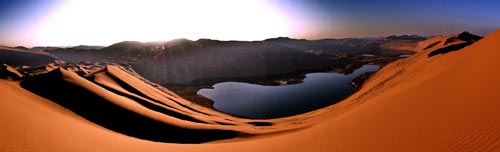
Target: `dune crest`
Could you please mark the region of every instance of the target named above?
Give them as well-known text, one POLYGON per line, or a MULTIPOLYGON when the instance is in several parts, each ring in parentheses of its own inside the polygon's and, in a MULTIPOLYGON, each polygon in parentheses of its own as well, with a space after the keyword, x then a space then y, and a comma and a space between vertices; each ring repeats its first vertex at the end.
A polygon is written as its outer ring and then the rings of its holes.
POLYGON ((56 103, 97 124, 114 131, 138 138, 156 141, 179 143, 197 143, 234 137, 238 134, 258 134, 278 132, 306 127, 313 124, 306 116, 264 120, 255 120, 239 118, 194 104, 170 92, 162 91, 148 84, 116 66, 108 65, 103 69, 91 74, 87 73, 81 76, 71 70, 79 71, 73 68, 66 69, 49 66, 50 72, 26 78, 19 83, 21 87, 56 103), (127 117, 127 119, 120 119, 120 117, 127 117), (259 124, 266 124, 265 126, 259 124))
POLYGON ((426 51, 430 52, 428 54, 429 58, 430 57, 437 55, 459 50, 467 46, 472 44, 477 41, 481 39, 482 37, 471 34, 468 32, 463 32, 459 34, 453 34, 446 36, 436 36, 420 42, 417 45, 414 49, 415 52, 419 52, 426 51), (428 51, 429 50, 433 50, 432 51, 428 51))
POLYGON ((0 78, 3 79, 18 80, 20 79, 25 76, 19 72, 19 71, 12 67, 5 64, 4 65, 0 65, 0 78))
MULTIPOLYGON (((85 78, 74 73, 60 68, 48 73, 49 80, 78 88, 83 92, 105 99, 106 103, 112 104, 149 120, 191 129, 208 129, 225 130, 248 134, 255 134, 275 132, 279 133, 253 137, 238 136, 238 138, 206 144, 177 144, 152 142, 129 137, 103 128, 54 103, 49 97, 42 94, 37 95, 20 87, 17 81, 0 80, 2 101, 0 107, 0 151, 195 151, 356 151, 500 151, 500 93, 500 74, 498 61, 500 44, 500 29, 488 36, 462 49, 429 57, 429 53, 443 47, 438 43, 446 43, 447 37, 435 37, 435 41, 423 46, 421 51, 411 57, 391 63, 376 73, 363 85, 359 91, 340 103, 308 113, 286 118, 267 120, 253 120, 237 118, 201 107, 195 106, 173 94, 155 89, 117 67, 107 66, 105 71, 85 78), (180 114, 177 116, 167 115, 150 107, 159 108, 180 114), (259 122, 270 122, 272 126, 255 126, 259 122), (187 115, 191 120, 178 119, 187 115), (281 130, 299 129, 282 133, 281 130)), ((450 44, 463 42, 453 40, 450 44)), ((20 83, 31 83, 26 79, 20 83)), ((31 80, 37 84, 43 81, 31 80)))

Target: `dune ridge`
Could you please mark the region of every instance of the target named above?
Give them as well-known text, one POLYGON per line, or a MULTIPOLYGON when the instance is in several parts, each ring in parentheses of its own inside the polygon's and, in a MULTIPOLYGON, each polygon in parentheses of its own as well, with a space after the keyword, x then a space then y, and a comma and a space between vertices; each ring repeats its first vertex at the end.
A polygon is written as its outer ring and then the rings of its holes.
POLYGON ((89 75, 80 76, 76 72, 58 67, 52 67, 50 72, 26 78, 20 82, 20 86, 32 92, 57 103, 94 122, 109 129, 131 136, 149 140, 178 143, 197 143, 234 137, 238 134, 260 134, 278 132, 302 128, 315 124, 312 120, 314 113, 310 113, 309 116, 292 117, 266 120, 244 119, 225 114, 190 102, 170 92, 162 91, 148 84, 116 66, 108 65, 104 69, 89 75), (135 118, 131 122, 137 121, 137 124, 129 123, 124 120, 115 119, 111 117, 122 117, 122 115, 135 118), (144 123, 149 125, 166 126, 163 128, 147 127, 144 123), (166 134, 176 132, 176 136, 170 136, 166 134), (108 117, 100 118, 103 115, 111 115, 108 117), (137 125, 143 126, 130 129, 137 125), (196 137, 197 134, 206 137, 196 137), (117 126, 119 124, 125 126, 117 126))
POLYGON ((435 38, 426 45, 416 54, 408 58, 396 61, 384 67, 365 82, 359 91, 340 103, 308 113, 291 117, 269 120, 253 120, 236 118, 214 111, 206 110, 202 107, 192 106, 177 96, 150 90, 140 94, 120 84, 119 80, 140 92, 151 87, 124 73, 118 67, 108 66, 106 72, 95 74, 95 79, 83 78, 69 71, 58 68, 63 80, 99 94, 97 87, 108 90, 107 95, 125 99, 117 102, 129 102, 130 111, 139 109, 143 116, 157 120, 164 119, 161 113, 139 107, 139 103, 128 97, 135 96, 145 102, 156 102, 155 106, 164 108, 168 107, 177 109, 181 114, 188 115, 192 113, 197 115, 195 119, 204 119, 203 126, 222 120, 236 124, 221 128, 250 134, 279 131, 278 133, 254 137, 239 136, 233 139, 204 144, 177 144, 152 142, 129 137, 102 128, 80 117, 74 113, 50 101, 20 87, 17 81, 0 80, 0 85, 5 91, 0 91, 0 96, 4 97, 0 103, 0 123, 5 125, 0 125, 0 151, 179 151, 354 151, 500 151, 500 93, 499 66, 497 59, 500 55, 499 49, 500 29, 482 39, 461 49, 429 57, 428 54, 442 47, 437 42, 446 42, 444 38, 435 38), (253 126, 247 124, 260 121, 273 122, 273 126, 253 126), (289 126, 300 126, 295 131, 279 132, 293 127, 289 126))
POLYGON ((52 62, 56 62, 56 58, 45 52, 41 50, 34 50, 30 51, 18 49, 2 46, 0 44, 0 56, 3 58, 0 58, 0 64, 7 64, 11 66, 38 66, 48 64, 52 62))

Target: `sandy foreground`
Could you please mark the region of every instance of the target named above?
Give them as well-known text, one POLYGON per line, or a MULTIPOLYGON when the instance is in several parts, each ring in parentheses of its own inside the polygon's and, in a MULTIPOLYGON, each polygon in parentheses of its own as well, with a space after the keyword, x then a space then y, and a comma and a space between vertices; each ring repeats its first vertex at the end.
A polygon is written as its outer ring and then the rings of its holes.
MULTIPOLYGON (((235 138, 200 144, 179 144, 154 142, 131 137, 106 129, 55 103, 23 88, 18 81, 0 80, 0 151, 354 151, 500 151, 500 74, 500 65, 497 60, 500 56, 500 30, 461 50, 428 57, 428 53, 446 44, 435 44, 432 48, 420 51, 414 56, 391 63, 372 76, 358 92, 338 104, 301 115, 279 119, 263 120, 256 120, 237 118, 193 104, 168 91, 161 91, 146 84, 117 67, 108 66, 106 72, 96 73, 93 82, 85 79, 68 70, 55 68, 52 73, 57 76, 47 78, 72 84, 100 97, 112 104, 144 117, 169 125, 190 129, 226 130, 246 135, 235 138), (183 116, 174 117, 143 106, 145 102, 183 116), (125 83, 138 91, 121 86, 120 83, 125 83), (189 117, 189 119, 179 119, 179 117, 189 117), (264 123, 273 125, 254 125, 264 123), (260 136, 249 136, 256 134, 264 134, 260 136)), ((433 44, 438 39, 446 39, 444 36, 421 43, 433 44)), ((36 78, 22 83, 38 82, 36 78)))

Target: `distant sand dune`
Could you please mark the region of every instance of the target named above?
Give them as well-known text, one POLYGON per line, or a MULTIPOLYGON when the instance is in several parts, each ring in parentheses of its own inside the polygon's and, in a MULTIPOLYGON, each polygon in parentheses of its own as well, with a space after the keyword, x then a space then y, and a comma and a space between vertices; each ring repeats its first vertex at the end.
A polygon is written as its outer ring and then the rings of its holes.
POLYGON ((49 56, 46 52, 40 51, 31 51, 23 50, 1 46, 0 44, 0 64, 7 64, 13 66, 19 66, 23 65, 32 66, 38 66, 47 64, 55 61, 55 57, 49 56))
POLYGON ((418 53, 408 58, 399 60, 386 66, 372 76, 359 91, 340 103, 305 114, 280 119, 262 120, 241 119, 196 105, 168 92, 163 92, 145 83, 116 66, 108 66, 104 71, 85 78, 65 69, 58 68, 47 74, 26 78, 21 82, 5 80, 0 80, 0 125, 0 151, 344 151, 500 151, 500 77, 498 58, 500 54, 500 30, 473 44, 452 52, 444 52, 432 57, 427 56, 431 52, 453 43, 444 44, 448 37, 436 37, 422 44, 418 53), (200 142, 237 136, 236 138, 202 144, 178 144, 153 142, 125 136, 135 131, 144 132, 149 131, 173 142, 200 142), (104 125, 129 125, 136 128, 124 131, 104 125), (260 121, 274 124, 270 126, 256 126, 260 121), (196 139, 187 139, 185 134, 198 135, 196 139), (260 136, 246 136, 250 134, 262 134, 273 133, 260 136), (78 111, 79 108, 96 111, 78 111), (96 118, 103 119, 102 123, 96 118))

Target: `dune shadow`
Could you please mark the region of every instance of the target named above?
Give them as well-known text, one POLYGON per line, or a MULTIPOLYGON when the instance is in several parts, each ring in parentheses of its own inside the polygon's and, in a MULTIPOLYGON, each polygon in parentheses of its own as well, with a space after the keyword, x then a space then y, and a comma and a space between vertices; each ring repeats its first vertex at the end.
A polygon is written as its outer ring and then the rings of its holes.
MULTIPOLYGON (((99 85, 102 87, 114 93, 134 100, 143 106, 154 111, 158 112, 174 117, 184 120, 190 121, 193 122, 204 123, 201 121, 193 118, 167 109, 156 105, 152 103, 142 100, 137 97, 120 92, 103 85, 99 85)), ((116 82, 123 88, 128 91, 132 93, 147 99, 158 104, 168 107, 172 107, 168 105, 154 99, 150 98, 150 97, 145 95, 136 89, 121 80, 117 78, 112 75, 109 75, 111 79, 112 79, 116 82)))
POLYGON ((429 57, 430 57, 440 54, 444 54, 450 52, 459 50, 473 43, 465 42, 467 43, 464 43, 453 45, 446 47, 438 49, 429 53, 428 56, 429 57))
POLYGON ((4 63, 13 66, 23 66, 21 65, 35 66, 44 65, 49 63, 54 62, 55 59, 53 57, 46 55, 32 53, 15 51, 0 49, 0 64, 4 63))
POLYGON ((63 80, 61 70, 53 70, 52 72, 24 79, 21 83, 21 87, 56 103, 68 109, 90 121, 110 130, 130 136, 142 139, 154 141, 174 143, 200 143, 217 140, 232 138, 236 136, 236 132, 223 130, 197 130, 182 128, 165 124, 161 122, 148 118, 118 106, 95 94, 85 89, 63 80))
POLYGON ((435 42, 429 45, 422 50, 426 50, 435 46, 440 43, 442 42, 440 41, 436 41, 438 42, 435 42))

